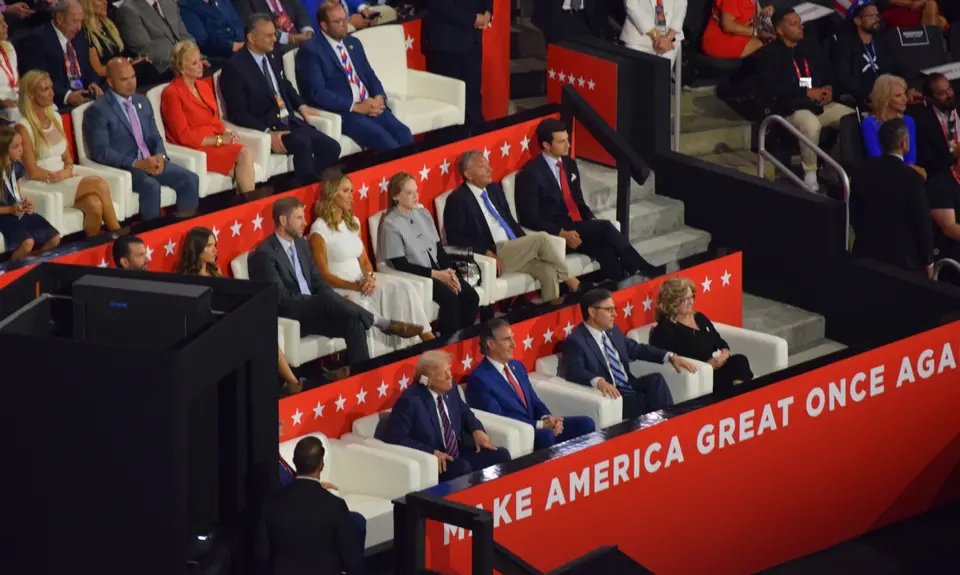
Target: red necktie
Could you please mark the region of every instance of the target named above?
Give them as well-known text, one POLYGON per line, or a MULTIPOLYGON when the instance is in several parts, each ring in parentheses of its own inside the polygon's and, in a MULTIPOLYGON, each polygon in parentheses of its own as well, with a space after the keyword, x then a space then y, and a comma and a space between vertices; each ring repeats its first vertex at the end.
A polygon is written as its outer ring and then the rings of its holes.
POLYGON ((576 222, 583 221, 578 207, 572 195, 567 179, 566 173, 561 160, 558 160, 557 165, 559 170, 560 182, 563 197, 568 209, 571 219, 576 222))
POLYGON ((524 406, 527 407, 527 403, 522 389, 508 366, 504 365, 504 372, 507 380, 514 389, 518 396, 524 406))

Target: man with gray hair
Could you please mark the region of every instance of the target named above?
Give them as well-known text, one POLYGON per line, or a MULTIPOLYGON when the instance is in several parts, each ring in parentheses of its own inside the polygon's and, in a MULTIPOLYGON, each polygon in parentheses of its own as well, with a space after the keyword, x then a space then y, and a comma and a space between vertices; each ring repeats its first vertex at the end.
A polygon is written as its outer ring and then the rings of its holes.
POLYGON ((431 453, 438 459, 439 480, 444 481, 509 460, 510 456, 506 449, 496 447, 490 440, 481 424, 455 388, 451 370, 451 354, 433 349, 421 355, 414 372, 414 382, 399 397, 386 423, 380 440, 431 453))
POLYGON ((512 216, 501 185, 492 181, 492 169, 486 157, 480 151, 472 150, 464 153, 457 162, 464 183, 449 195, 443 215, 443 225, 448 245, 465 248, 496 259, 498 276, 505 272, 520 272, 529 274, 540 282, 542 301, 556 300, 560 295, 559 282, 563 280, 572 291, 579 290, 580 281, 568 276, 563 241, 556 241, 546 232, 537 232, 527 235, 512 216))

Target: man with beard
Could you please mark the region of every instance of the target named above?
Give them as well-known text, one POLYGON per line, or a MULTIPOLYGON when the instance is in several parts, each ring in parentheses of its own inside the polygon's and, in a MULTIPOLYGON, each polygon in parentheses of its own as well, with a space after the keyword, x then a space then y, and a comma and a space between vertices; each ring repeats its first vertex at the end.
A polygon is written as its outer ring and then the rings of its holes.
MULTIPOLYGON (((852 29, 838 37, 834 51, 834 58, 837 82, 836 91, 837 96, 846 95, 852 96, 862 107, 869 108, 868 101, 875 81, 881 74, 892 74, 906 79, 908 85, 914 85, 915 75, 900 62, 882 39, 880 32, 881 19, 879 10, 872 0, 856 0, 847 13, 847 21, 852 23, 852 29)), ((920 94, 911 89, 909 95, 912 99, 920 94)))
POLYGON ((143 240, 133 235, 119 236, 114 242, 112 246, 112 257, 116 268, 121 269, 146 270, 148 265, 147 252, 147 248, 143 240))
POLYGON ((953 88, 944 74, 934 73, 927 76, 924 83, 924 102, 908 107, 907 114, 914 118, 916 125, 917 164, 925 169, 929 176, 951 169, 960 157, 960 116, 957 111, 953 88))
POLYGON ((268 237, 249 255, 249 275, 251 280, 276 283, 279 293, 279 315, 300 321, 302 336, 316 334, 333 338, 342 338, 346 341, 348 362, 352 365, 370 358, 365 330, 375 327, 388 334, 408 338, 420 335, 424 327, 387 319, 374 314, 336 292, 322 280, 311 253, 309 245, 302 236, 305 225, 304 205, 295 197, 284 197, 274 202, 272 212, 276 232, 268 237))

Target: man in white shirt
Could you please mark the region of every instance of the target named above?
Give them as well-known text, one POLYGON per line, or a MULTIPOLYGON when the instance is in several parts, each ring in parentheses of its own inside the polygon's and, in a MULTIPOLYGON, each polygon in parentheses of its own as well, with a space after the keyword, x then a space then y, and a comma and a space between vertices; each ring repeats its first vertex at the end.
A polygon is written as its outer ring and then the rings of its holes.
POLYGON ((465 182, 449 195, 443 215, 443 227, 448 245, 472 249, 476 253, 497 259, 497 273, 520 272, 529 274, 540 282, 542 301, 555 301, 560 296, 559 282, 563 280, 571 291, 577 291, 581 283, 575 278, 568 277, 563 240, 540 231, 527 235, 512 216, 501 185, 492 181, 492 169, 484 154, 475 150, 464 152, 457 164, 465 182))
POLYGON ((479 341, 480 351, 485 357, 467 378, 466 396, 470 407, 527 423, 535 427, 534 449, 539 450, 593 432, 596 427, 592 419, 584 416, 554 417, 537 395, 529 380, 526 370, 522 363, 513 358, 516 343, 511 326, 506 320, 497 318, 488 322, 482 327, 479 341))
POLYGON ((637 378, 630 373, 629 363, 636 360, 659 364, 670 363, 678 373, 682 371, 696 372, 696 367, 689 361, 673 353, 626 338, 615 322, 616 318, 616 306, 611 292, 604 289, 593 289, 584 294, 580 303, 584 322, 575 328, 564 342, 561 377, 578 384, 593 387, 606 397, 623 397, 623 417, 629 420, 649 412, 673 405, 672 395, 662 374, 652 373, 637 378))

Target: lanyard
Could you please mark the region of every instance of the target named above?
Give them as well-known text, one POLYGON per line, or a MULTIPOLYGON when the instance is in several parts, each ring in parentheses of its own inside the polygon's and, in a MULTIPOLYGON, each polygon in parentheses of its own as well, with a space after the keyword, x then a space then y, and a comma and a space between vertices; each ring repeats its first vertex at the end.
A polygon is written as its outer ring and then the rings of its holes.
POLYGON ((7 54, 3 48, 0 48, 0 54, 2 57, 3 62, 0 66, 7 78, 11 88, 17 88, 18 84, 18 78, 16 73, 13 69, 7 54))
POLYGON ((941 127, 944 136, 950 145, 949 128, 947 122, 952 122, 954 125, 954 135, 952 144, 956 145, 960 145, 960 125, 960 118, 958 118, 956 110, 953 110, 949 116, 946 122, 941 118, 940 114, 935 111, 935 115, 941 127))
POLYGON ((960 174, 959 176, 957 170, 956 166, 952 166, 954 167, 951 167, 951 172, 954 178, 957 182, 959 185, 960 183, 960 174))
POLYGON ((798 79, 805 77, 812 78, 810 71, 808 59, 804 58, 804 62, 805 72, 806 76, 802 76, 800 69, 795 59, 791 60, 795 68, 798 79))
POLYGON ((867 57, 868 65, 873 71, 876 75, 879 72, 877 62, 876 63, 877 58, 874 43, 872 40, 869 44, 864 44, 864 51, 867 57))
POLYGON ((18 190, 17 182, 15 174, 15 171, 12 166, 9 172, 9 180, 10 190, 12 195, 14 199, 17 204, 22 203, 18 190))

